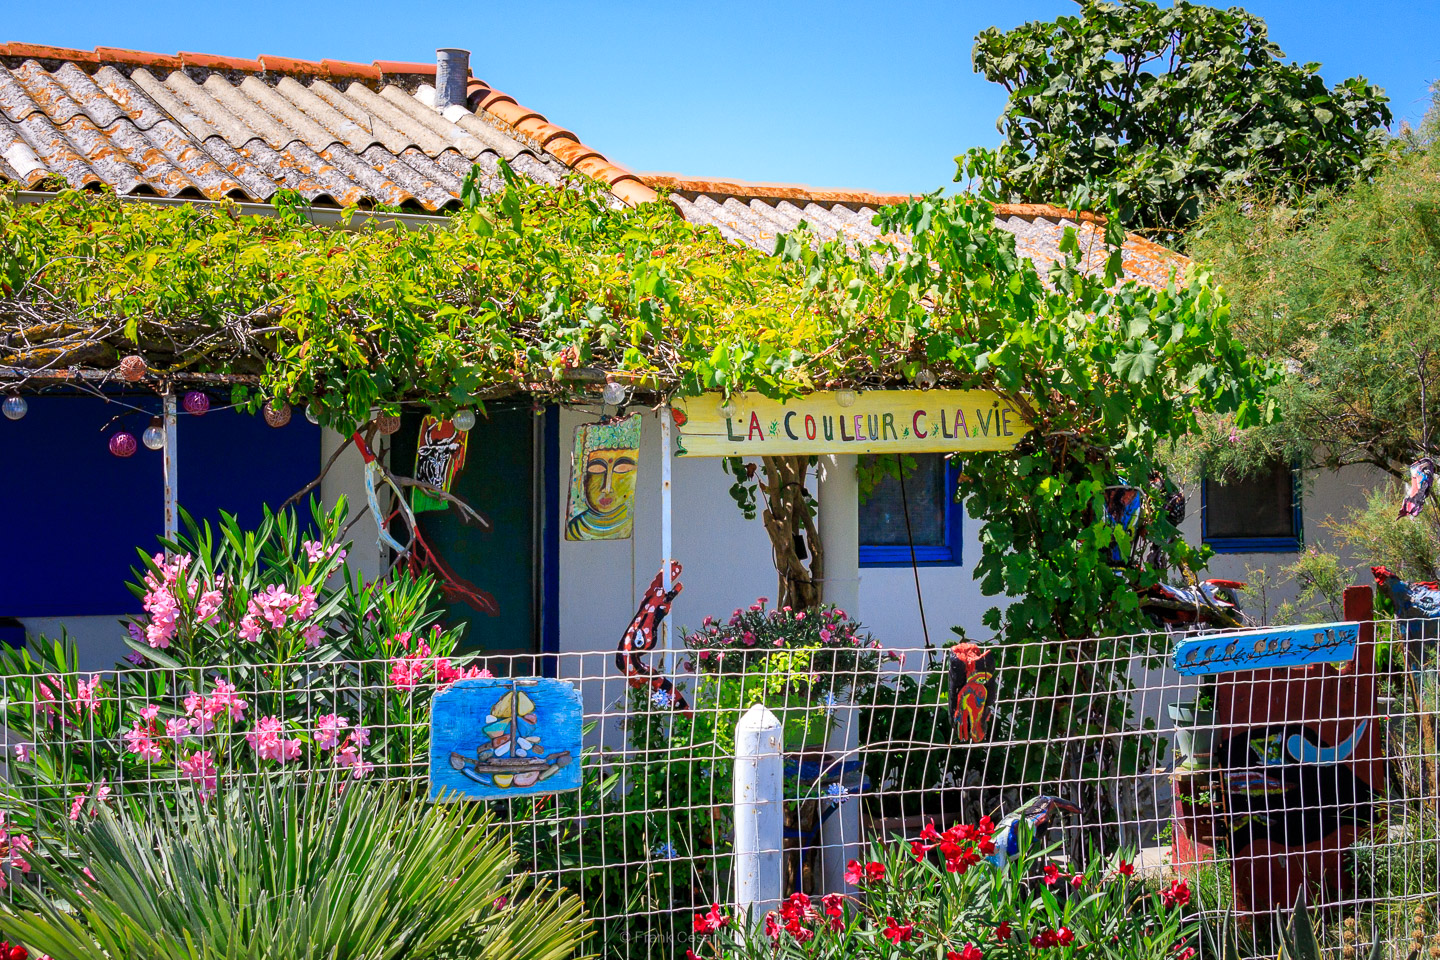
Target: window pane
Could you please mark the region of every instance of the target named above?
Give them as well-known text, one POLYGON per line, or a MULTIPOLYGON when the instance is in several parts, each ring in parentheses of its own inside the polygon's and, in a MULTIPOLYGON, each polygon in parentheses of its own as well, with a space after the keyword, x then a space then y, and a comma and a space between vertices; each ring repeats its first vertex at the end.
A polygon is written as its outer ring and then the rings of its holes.
POLYGON ((1239 480, 1221 483, 1205 480, 1206 539, 1224 538, 1295 537, 1294 518, 1294 484, 1292 469, 1287 464, 1278 464, 1270 470, 1239 480))
POLYGON ((860 505, 859 516, 860 544, 867 546, 908 546, 911 541, 907 536, 905 507, 908 503, 910 532, 916 546, 946 546, 945 504, 947 496, 946 483, 946 462, 943 454, 916 454, 916 468, 905 479, 903 500, 899 481, 894 476, 886 476, 860 505))

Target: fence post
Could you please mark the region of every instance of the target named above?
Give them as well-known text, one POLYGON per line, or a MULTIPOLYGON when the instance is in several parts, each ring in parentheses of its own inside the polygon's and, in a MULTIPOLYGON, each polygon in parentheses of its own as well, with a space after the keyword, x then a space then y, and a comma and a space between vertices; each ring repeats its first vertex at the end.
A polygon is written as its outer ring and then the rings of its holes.
POLYGON ((774 713, 762 704, 755 704, 738 722, 736 730, 736 755, 734 772, 736 911, 752 920, 779 906, 782 886, 783 792, 782 725, 774 713))

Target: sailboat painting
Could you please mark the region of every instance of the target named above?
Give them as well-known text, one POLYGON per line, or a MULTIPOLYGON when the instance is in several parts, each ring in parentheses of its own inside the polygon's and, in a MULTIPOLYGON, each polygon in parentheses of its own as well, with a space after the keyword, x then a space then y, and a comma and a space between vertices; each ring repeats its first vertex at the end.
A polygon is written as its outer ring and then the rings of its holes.
POLYGON ((553 793, 580 788, 583 707, 579 691, 570 682, 545 678, 474 678, 459 681, 433 698, 430 758, 430 799, 498 799, 553 793))

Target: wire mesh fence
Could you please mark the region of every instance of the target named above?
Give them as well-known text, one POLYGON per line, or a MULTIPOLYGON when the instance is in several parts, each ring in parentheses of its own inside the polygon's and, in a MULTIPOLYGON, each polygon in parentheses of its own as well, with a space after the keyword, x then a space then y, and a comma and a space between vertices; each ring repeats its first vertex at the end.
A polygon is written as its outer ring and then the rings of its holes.
MULTIPOLYGON (((1273 955, 1269 915, 1305 885, 1318 912, 1322 942, 1347 959, 1380 940, 1388 957, 1440 952, 1440 753, 1436 739, 1440 697, 1433 623, 1381 621, 1350 661, 1183 676, 1173 668, 1176 636, 1163 633, 1029 644, 973 645, 829 658, 802 651, 681 650, 660 662, 676 686, 625 675, 613 652, 489 658, 475 664, 496 676, 553 675, 576 685, 585 706, 580 790, 488 802, 514 842, 519 868, 579 892, 594 926, 588 950, 612 957, 679 957, 692 944, 694 913, 732 899, 735 883, 735 728, 749 706, 763 702, 778 722, 783 756, 781 890, 815 895, 848 890, 844 866, 875 839, 918 836, 925 826, 995 820, 1045 795, 1053 863, 1076 869, 1098 857, 1130 861, 1154 883, 1186 875, 1203 912, 1241 911, 1245 953, 1273 955)), ((430 702, 467 670, 411 659, 127 668, 101 674, 6 675, 0 681, 6 716, 6 815, 0 857, 7 883, 26 883, 30 835, 76 829, 101 804, 158 802, 179 789, 211 792, 277 773, 413 783, 418 801, 427 795, 430 702)))

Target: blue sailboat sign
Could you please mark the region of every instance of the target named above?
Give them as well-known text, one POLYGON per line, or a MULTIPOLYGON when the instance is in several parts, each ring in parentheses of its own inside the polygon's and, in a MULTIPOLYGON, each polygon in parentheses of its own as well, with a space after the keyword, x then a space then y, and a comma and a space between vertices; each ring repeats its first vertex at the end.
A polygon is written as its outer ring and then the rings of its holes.
POLYGON ((1174 656, 1174 667, 1182 675, 1204 675, 1243 670, 1300 666, 1317 663, 1351 661, 1354 657, 1359 634, 1359 623, 1352 621, 1205 634, 1178 642, 1174 656))
POLYGON ((570 682, 545 678, 474 678, 459 681, 433 698, 430 758, 430 799, 501 799, 553 793, 580 788, 583 708, 579 691, 570 682))

